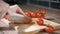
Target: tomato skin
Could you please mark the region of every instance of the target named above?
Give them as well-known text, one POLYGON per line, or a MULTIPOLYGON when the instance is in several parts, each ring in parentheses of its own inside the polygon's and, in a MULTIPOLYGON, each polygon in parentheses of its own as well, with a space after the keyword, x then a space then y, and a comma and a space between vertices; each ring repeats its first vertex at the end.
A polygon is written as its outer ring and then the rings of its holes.
POLYGON ((46 9, 42 9, 44 10, 41 10, 41 13, 45 15, 46 13, 46 9))
POLYGON ((42 14, 41 13, 37 13, 36 16, 38 18, 42 18, 42 14))
POLYGON ((36 16, 34 12, 30 12, 31 17, 33 18, 37 17, 36 16))
POLYGON ((41 13, 40 11, 42 10, 38 9, 34 12, 36 13, 34 14, 41 13))
POLYGON ((45 18, 45 16, 46 15, 42 14, 42 18, 45 18))
POLYGON ((35 12, 36 16, 36 18, 45 18, 44 14, 43 14, 40 12, 35 12))
POLYGON ((51 26, 47 26, 49 27, 53 29, 55 29, 51 26))
POLYGON ((46 10, 47 9, 41 9, 43 10, 37 9, 35 12, 35 13, 38 19, 39 18, 45 18, 46 10))
POLYGON ((30 21, 25 19, 24 22, 24 24, 29 24, 30 22, 30 21))
POLYGON ((38 25, 43 25, 44 23, 42 19, 38 19, 37 22, 38 25))
POLYGON ((31 16, 29 12, 25 12, 25 14, 26 16, 31 17, 31 16))
POLYGON ((47 33, 51 33, 55 30, 54 29, 50 27, 46 27, 45 30, 47 33))

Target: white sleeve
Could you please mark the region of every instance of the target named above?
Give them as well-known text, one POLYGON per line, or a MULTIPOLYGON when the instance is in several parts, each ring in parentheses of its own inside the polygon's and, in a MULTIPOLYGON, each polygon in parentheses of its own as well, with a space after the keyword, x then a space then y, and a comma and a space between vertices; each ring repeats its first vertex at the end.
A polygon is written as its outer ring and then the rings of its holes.
POLYGON ((0 0, 0 19, 4 17, 7 12, 8 8, 9 8, 9 4, 5 3, 4 1, 0 0))
POLYGON ((16 13, 17 9, 18 8, 14 5, 12 6, 10 6, 10 8, 11 12, 12 12, 16 13))
POLYGON ((7 20, 4 18, 0 20, 0 27, 9 27, 9 25, 10 21, 7 20))
POLYGON ((8 11, 9 15, 13 15, 11 14, 16 13, 17 9, 17 8, 14 4, 12 7, 11 5, 8 11))

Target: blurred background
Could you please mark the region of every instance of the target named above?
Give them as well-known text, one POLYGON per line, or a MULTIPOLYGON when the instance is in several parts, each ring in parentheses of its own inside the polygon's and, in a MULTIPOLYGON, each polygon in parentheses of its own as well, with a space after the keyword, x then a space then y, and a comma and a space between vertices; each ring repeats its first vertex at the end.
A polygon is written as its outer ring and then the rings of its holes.
POLYGON ((37 5, 45 7, 50 8, 60 9, 59 5, 60 7, 60 0, 5 0, 6 2, 12 5, 15 4, 28 4, 37 5))

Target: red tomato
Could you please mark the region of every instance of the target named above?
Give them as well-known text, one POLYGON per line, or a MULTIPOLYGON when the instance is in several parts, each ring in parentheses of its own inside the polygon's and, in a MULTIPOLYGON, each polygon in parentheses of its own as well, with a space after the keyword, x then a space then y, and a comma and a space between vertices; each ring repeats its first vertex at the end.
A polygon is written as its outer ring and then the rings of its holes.
POLYGON ((41 18, 45 18, 45 15, 41 13, 42 14, 41 18))
POLYGON ((39 9, 38 8, 35 12, 35 15, 37 13, 41 13, 39 9))
POLYGON ((36 16, 38 18, 42 18, 42 14, 41 13, 37 13, 36 16))
POLYGON ((45 30, 47 33, 51 33, 55 30, 53 28, 49 27, 48 27, 46 28, 45 29, 45 30))
POLYGON ((53 29, 55 29, 51 26, 47 26, 49 27, 53 29))
POLYGON ((24 20, 24 24, 29 24, 31 22, 28 20, 24 20))
POLYGON ((45 15, 46 13, 46 9, 42 9, 44 10, 41 10, 41 13, 45 15))
POLYGON ((43 25, 44 23, 42 19, 38 19, 37 22, 38 25, 43 25))
POLYGON ((26 16, 31 17, 30 13, 29 12, 25 12, 26 16))
POLYGON ((36 16, 34 12, 30 12, 31 17, 34 18, 36 17, 34 16, 36 16))

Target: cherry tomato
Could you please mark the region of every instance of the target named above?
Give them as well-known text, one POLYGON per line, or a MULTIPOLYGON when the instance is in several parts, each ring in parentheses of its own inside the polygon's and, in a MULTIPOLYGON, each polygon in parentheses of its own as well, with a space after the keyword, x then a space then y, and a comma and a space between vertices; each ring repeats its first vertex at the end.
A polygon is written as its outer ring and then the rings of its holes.
POLYGON ((25 19, 24 22, 24 24, 29 24, 30 22, 30 21, 25 19))
POLYGON ((41 13, 45 15, 46 13, 46 9, 42 9, 44 10, 41 10, 41 13))
POLYGON ((37 13, 41 13, 40 10, 41 9, 37 9, 35 12, 35 15, 37 13))
POLYGON ((53 29, 55 29, 51 26, 47 26, 49 27, 53 29))
POLYGON ((41 13, 42 14, 42 18, 45 18, 45 15, 41 13))
POLYGON ((37 22, 38 25, 43 25, 44 23, 42 19, 38 19, 37 22))
POLYGON ((25 12, 25 14, 26 16, 31 17, 31 16, 29 12, 25 12))
POLYGON ((31 17, 34 18, 36 17, 34 16, 36 16, 34 12, 30 12, 31 17))
POLYGON ((42 18, 42 14, 41 13, 37 13, 36 16, 38 18, 42 18))
POLYGON ((46 27, 45 30, 47 33, 51 33, 55 30, 54 29, 50 27, 46 27))

